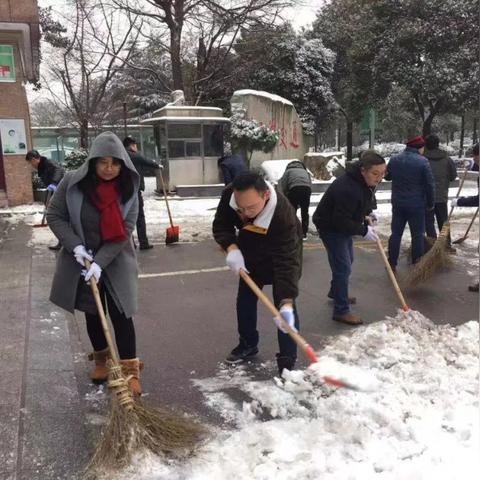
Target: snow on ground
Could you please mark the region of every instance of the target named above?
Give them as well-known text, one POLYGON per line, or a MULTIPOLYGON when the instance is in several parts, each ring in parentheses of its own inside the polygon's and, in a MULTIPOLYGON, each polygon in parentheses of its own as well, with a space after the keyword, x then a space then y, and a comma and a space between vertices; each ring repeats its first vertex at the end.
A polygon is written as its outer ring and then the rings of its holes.
POLYGON ((340 372, 354 383, 358 378, 354 371, 365 372, 376 379, 376 389, 362 392, 326 387, 312 366, 305 371, 286 372, 285 381, 255 381, 248 375, 248 366, 230 369, 222 366, 215 377, 195 380, 195 385, 205 394, 205 402, 225 418, 225 428, 213 431, 211 437, 198 451, 196 456, 182 464, 166 463, 151 457, 139 457, 129 469, 116 478, 135 480, 244 480, 248 479, 263 480, 455 480, 472 480, 478 478, 479 460, 478 338, 480 329, 476 320, 457 327, 437 326, 417 312, 400 313, 394 318, 359 328, 349 335, 336 336, 319 354, 319 369, 334 376, 340 372), (249 398, 240 405, 231 399, 228 393, 230 388, 239 389, 249 398))

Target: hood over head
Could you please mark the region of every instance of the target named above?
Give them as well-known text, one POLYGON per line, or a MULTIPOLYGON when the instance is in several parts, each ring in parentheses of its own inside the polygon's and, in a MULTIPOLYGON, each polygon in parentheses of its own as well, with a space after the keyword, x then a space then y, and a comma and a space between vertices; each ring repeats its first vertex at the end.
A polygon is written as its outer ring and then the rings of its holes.
POLYGON ((127 152, 120 139, 113 133, 106 131, 102 133, 95 138, 93 142, 88 156, 82 166, 75 171, 72 177, 72 185, 77 183, 80 181, 87 175, 90 163, 91 162, 100 157, 112 157, 122 161, 125 167, 129 170, 133 183, 135 192, 138 190, 140 181, 139 175, 132 162, 127 152))
POLYGON ((296 160, 294 160, 287 164, 286 169, 296 168, 300 168, 306 170, 306 168, 302 161, 296 160))

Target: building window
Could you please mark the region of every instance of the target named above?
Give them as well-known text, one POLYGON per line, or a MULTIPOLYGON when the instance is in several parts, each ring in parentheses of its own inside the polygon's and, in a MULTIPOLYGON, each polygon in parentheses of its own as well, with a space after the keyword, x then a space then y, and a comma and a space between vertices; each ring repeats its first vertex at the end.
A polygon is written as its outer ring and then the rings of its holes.
POLYGON ((179 141, 175 140, 174 141, 170 140, 168 142, 168 150, 169 158, 176 158, 185 157, 185 142, 182 140, 179 141))
POLYGON ((14 52, 12 45, 0 45, 0 82, 15 82, 14 52))
POLYGON ((201 143, 199 142, 186 142, 186 156, 189 157, 201 157, 201 143))

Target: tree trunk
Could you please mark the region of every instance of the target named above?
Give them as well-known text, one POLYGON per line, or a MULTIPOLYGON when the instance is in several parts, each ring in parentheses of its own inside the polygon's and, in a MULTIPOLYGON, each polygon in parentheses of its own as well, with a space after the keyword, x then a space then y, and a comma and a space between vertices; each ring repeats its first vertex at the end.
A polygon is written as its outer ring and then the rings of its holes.
POLYGON ((88 128, 89 130, 88 124, 88 120, 82 120, 80 123, 80 148, 87 150, 88 150, 88 128))
POLYGON ((347 162, 348 162, 352 161, 352 157, 353 157, 352 153, 353 141, 353 121, 347 117, 346 122, 346 139, 347 149, 346 158, 347 162))
POLYGON ((472 143, 475 144, 478 142, 478 130, 477 132, 478 126, 478 118, 474 117, 473 120, 473 126, 472 143))
POLYGON ((431 134, 431 128, 433 120, 435 116, 435 112, 430 112, 426 119, 424 120, 423 124, 423 128, 422 133, 424 137, 425 137, 431 134))
POLYGON ((460 157, 463 156, 464 146, 465 125, 465 117, 463 114, 461 117, 461 121, 460 140, 459 155, 460 157))
POLYGON ((182 71, 181 50, 181 28, 170 29, 170 44, 171 56, 172 72, 173 84, 174 90, 184 90, 183 75, 182 71))

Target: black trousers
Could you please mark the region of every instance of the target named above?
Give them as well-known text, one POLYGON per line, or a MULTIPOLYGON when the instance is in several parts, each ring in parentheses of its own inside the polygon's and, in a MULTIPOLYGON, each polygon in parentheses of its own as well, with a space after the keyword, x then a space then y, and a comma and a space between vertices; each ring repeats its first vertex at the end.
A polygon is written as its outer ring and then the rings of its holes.
MULTIPOLYGON (((435 204, 434 209, 430 211, 427 210, 425 213, 426 235, 432 238, 437 238, 437 233, 435 227, 435 217, 438 225, 439 232, 442 228, 443 224, 447 221, 448 217, 448 207, 447 202, 440 202, 435 204)), ((449 233, 448 240, 449 246, 451 242, 449 233)))
POLYGON ((138 211, 138 215, 136 225, 138 241, 141 246, 147 246, 149 243, 147 236, 146 229, 146 224, 144 210, 144 202, 142 193, 139 189, 138 194, 139 204, 138 211))
MULTIPOLYGON (((240 341, 247 346, 256 346, 259 340, 259 336, 257 328, 257 304, 258 298, 246 283, 240 278, 237 297, 237 314, 238 330, 240 341)), ((280 356, 288 356, 296 359, 297 349, 295 342, 291 339, 289 335, 282 332, 275 326, 277 331, 280 356)), ((295 327, 299 330, 299 321, 295 303, 294 304, 295 327)), ((282 299, 278 298, 274 289, 273 291, 274 301, 277 306, 282 299)), ((262 284, 255 280, 259 288, 263 288, 262 284)), ((272 327, 275 325, 272 320, 272 327)))
MULTIPOLYGON (((127 318, 123 313, 119 311, 113 299, 106 288, 100 284, 99 289, 103 307, 108 306, 108 313, 114 329, 116 343, 120 359, 129 359, 136 358, 136 340, 135 331, 132 318, 127 318)), ((88 334, 94 350, 98 351, 106 349, 108 345, 101 325, 100 317, 96 314, 85 313, 87 329, 88 334)))
POLYGON ((298 186, 290 189, 287 195, 288 199, 296 211, 299 207, 301 210, 301 217, 303 236, 307 235, 308 231, 309 221, 309 215, 308 211, 310 203, 311 188, 307 186, 298 186))

